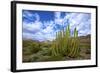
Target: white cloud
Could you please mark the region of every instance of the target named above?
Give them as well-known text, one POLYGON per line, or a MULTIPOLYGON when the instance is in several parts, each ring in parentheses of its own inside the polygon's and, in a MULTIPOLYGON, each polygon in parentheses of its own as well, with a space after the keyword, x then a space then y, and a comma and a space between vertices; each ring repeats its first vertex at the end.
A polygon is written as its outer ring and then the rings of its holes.
POLYGON ((25 38, 26 37, 26 39, 36 39, 40 41, 43 41, 43 40, 53 40, 55 36, 54 36, 54 30, 53 30, 53 27, 54 27, 54 22, 53 21, 47 21, 47 22, 44 22, 45 25, 46 25, 46 28, 44 29, 42 28, 43 23, 39 21, 35 21, 34 23, 23 23, 23 28, 24 30, 28 30, 30 31, 33 32, 33 33, 29 33, 29 32, 23 32, 23 36, 25 38), (34 33, 35 32, 35 33, 34 33))
POLYGON ((34 15, 28 11, 23 11, 23 17, 30 17, 34 15))
POLYGON ((62 25, 63 23, 63 19, 59 18, 61 19, 55 19, 55 24, 62 25))
POLYGON ((55 24, 62 25, 63 23, 63 18, 61 18, 61 12, 55 12, 55 19, 54 20, 55 24))
POLYGON ((39 15, 36 13, 33 15, 36 17, 36 21, 34 22, 38 22, 40 19, 39 15))
POLYGON ((42 31, 42 32, 46 34, 49 33, 53 32, 53 31, 52 27, 48 26, 47 28, 42 31))
POLYGON ((77 29, 79 32, 79 36, 81 36, 85 35, 90 34, 91 30, 90 26, 91 27, 90 17, 89 19, 90 15, 86 13, 71 13, 68 15, 67 13, 65 17, 64 16, 64 20, 65 22, 68 18, 69 19, 70 27, 71 30, 74 30, 74 28, 78 28, 77 29))
POLYGON ((34 31, 32 32, 37 31, 41 30, 41 24, 43 23, 39 22, 36 22, 32 23, 23 23, 23 29, 25 30, 34 31))
POLYGON ((56 19, 60 19, 61 15, 61 12, 55 12, 55 17, 56 19))
POLYGON ((33 39, 33 37, 34 37, 32 33, 23 32, 23 38, 28 39, 33 39))
MULTIPOLYGON (((66 13, 67 14, 63 17, 65 18, 61 18, 61 12, 55 12, 55 16, 54 20, 50 21, 52 20, 48 21, 41 22, 40 20, 40 16, 36 13, 32 15, 37 19, 33 22, 29 23, 27 23, 23 22, 23 29, 26 30, 33 32, 34 33, 24 32, 23 31, 23 35, 24 39, 25 37, 29 39, 35 39, 40 41, 49 40, 53 40, 55 37, 55 32, 59 30, 54 30, 53 28, 57 25, 61 25, 68 26, 66 25, 70 24, 70 29, 72 30, 76 27, 79 33, 79 36, 81 36, 85 35, 90 34, 91 30, 90 25, 91 27, 91 23, 89 22, 91 22, 87 15, 89 14, 81 13, 68 13, 70 14, 66 13), (68 22, 69 20, 69 24, 68 22), (43 28, 44 27, 46 28, 43 28)), ((30 14, 29 16, 31 16, 30 14)))

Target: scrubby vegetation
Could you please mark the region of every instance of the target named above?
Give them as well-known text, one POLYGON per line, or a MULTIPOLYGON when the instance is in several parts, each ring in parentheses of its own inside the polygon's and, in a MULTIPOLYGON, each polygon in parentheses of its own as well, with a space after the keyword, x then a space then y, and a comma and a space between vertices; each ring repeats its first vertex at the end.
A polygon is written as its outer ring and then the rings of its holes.
POLYGON ((73 38, 70 33, 70 28, 69 24, 67 28, 62 30, 58 32, 56 32, 56 36, 55 40, 51 41, 45 41, 41 42, 33 40, 23 40, 23 62, 35 62, 50 61, 55 61, 74 60, 86 59, 90 59, 90 54, 91 52, 90 53, 91 49, 90 51, 91 46, 90 43, 91 45, 90 39, 90 35, 89 37, 83 36, 85 37, 78 37, 78 32, 75 27, 74 32, 73 36, 74 34, 73 38))

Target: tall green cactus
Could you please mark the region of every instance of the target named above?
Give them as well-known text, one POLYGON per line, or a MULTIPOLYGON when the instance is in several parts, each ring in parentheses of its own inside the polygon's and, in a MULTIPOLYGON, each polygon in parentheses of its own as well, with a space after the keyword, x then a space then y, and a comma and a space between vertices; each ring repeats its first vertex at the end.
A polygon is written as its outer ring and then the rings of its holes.
POLYGON ((68 27, 66 29, 65 34, 66 32, 66 37, 68 37, 69 39, 70 35, 70 26, 68 24, 68 27))
POLYGON ((56 38, 53 42, 52 46, 51 50, 52 48, 52 55, 54 56, 61 55, 61 56, 65 55, 71 57, 77 57, 79 54, 79 43, 78 36, 78 32, 75 27, 74 32, 74 37, 71 37, 70 34, 70 28, 69 24, 66 28, 66 30, 64 30, 64 29, 56 33, 56 38))
POLYGON ((78 32, 75 27, 74 32, 74 37, 77 38, 78 36, 78 32))
POLYGON ((74 32, 74 36, 71 40, 71 44, 70 42, 71 46, 71 47, 69 55, 71 57, 77 57, 79 54, 79 43, 78 36, 78 32, 75 27, 74 32))

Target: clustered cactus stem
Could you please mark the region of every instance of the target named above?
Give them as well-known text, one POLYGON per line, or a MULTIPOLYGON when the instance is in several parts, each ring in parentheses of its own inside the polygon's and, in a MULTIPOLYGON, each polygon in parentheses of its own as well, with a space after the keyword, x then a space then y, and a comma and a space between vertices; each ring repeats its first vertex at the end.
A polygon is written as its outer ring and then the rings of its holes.
POLYGON ((64 29, 58 32, 56 32, 56 38, 53 42, 51 49, 52 49, 52 55, 55 56, 59 55, 64 56, 74 57, 78 57, 79 53, 79 43, 78 36, 78 32, 76 28, 74 30, 74 35, 75 36, 71 37, 70 30, 70 25, 68 25, 64 31, 64 29))

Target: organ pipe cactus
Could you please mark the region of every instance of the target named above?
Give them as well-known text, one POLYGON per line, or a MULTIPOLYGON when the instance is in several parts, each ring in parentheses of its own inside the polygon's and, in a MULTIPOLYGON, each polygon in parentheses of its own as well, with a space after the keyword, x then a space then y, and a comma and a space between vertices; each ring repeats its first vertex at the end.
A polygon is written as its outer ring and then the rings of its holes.
POLYGON ((70 27, 69 24, 65 30, 64 29, 56 33, 56 38, 53 42, 51 49, 52 51, 52 55, 55 56, 59 55, 64 56, 65 55, 71 57, 77 57, 79 54, 79 43, 78 36, 78 32, 76 28, 74 30, 74 37, 71 37, 70 34, 70 27))

